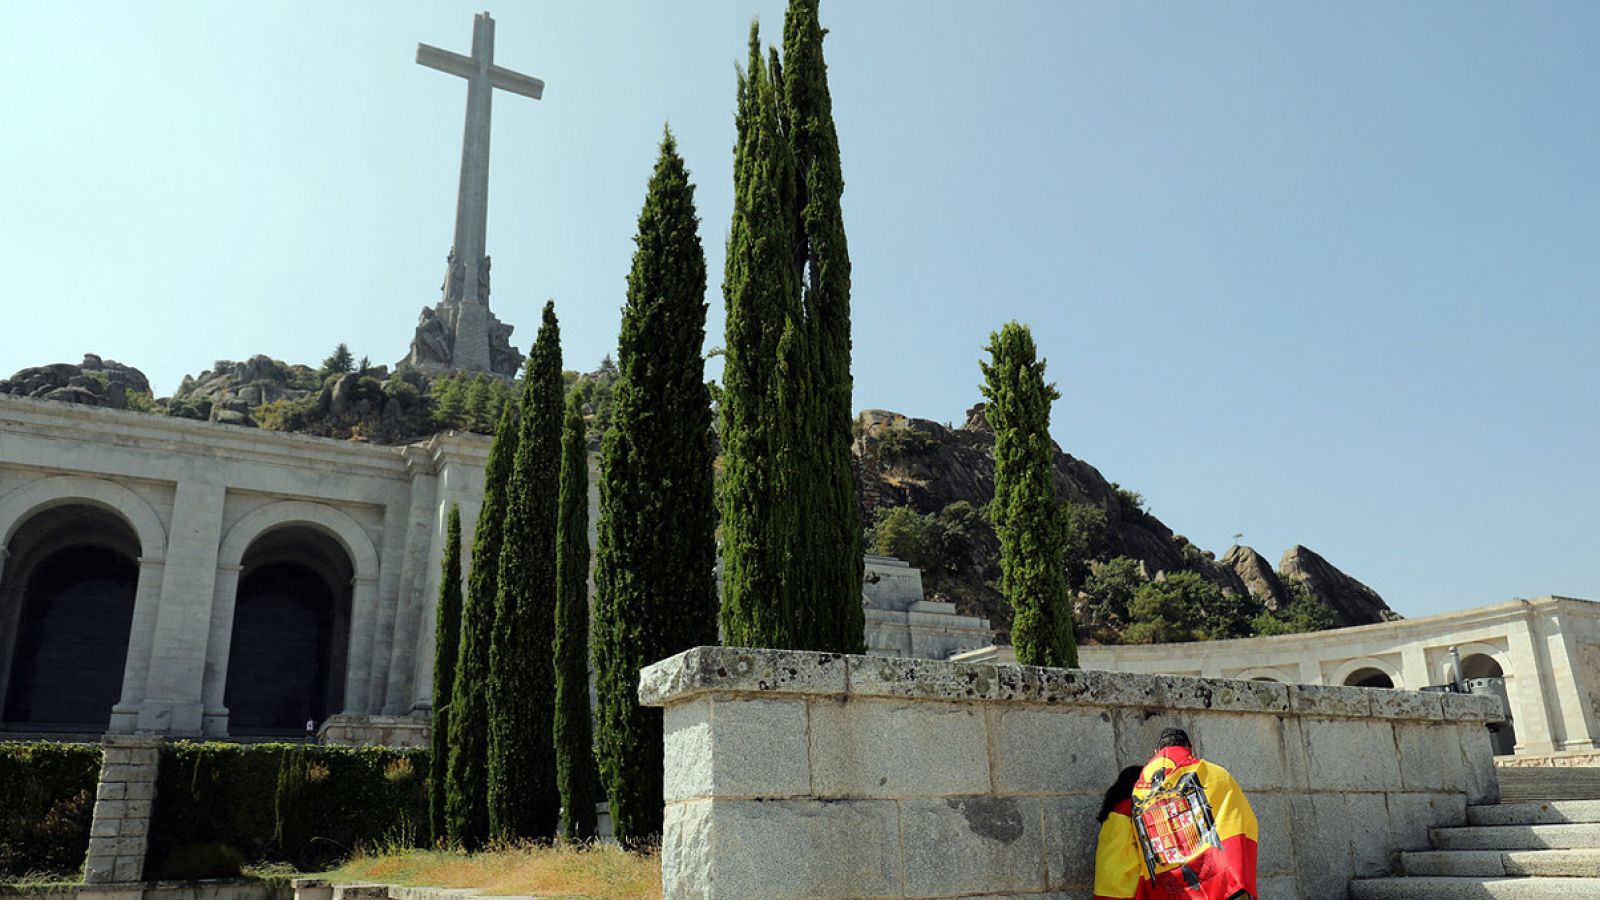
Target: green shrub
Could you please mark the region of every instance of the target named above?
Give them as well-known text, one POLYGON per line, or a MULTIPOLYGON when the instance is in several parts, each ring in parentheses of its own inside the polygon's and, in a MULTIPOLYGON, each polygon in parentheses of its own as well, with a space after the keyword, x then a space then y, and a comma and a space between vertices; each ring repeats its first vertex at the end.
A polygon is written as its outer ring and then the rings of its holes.
POLYGON ((102 758, 98 744, 0 743, 0 879, 15 879, 30 875, 76 875, 81 869, 87 849, 94 798, 102 758))
POLYGON ((245 862, 284 861, 304 868, 324 866, 347 856, 360 847, 404 842, 410 844, 427 831, 428 800, 426 790, 427 750, 378 747, 307 747, 291 744, 244 745, 182 742, 169 745, 162 752, 146 870, 161 873, 171 860, 201 862, 197 845, 218 844, 233 848, 245 862))
POLYGON ((166 856, 155 873, 156 879, 164 881, 187 881, 239 877, 246 862, 241 853, 230 845, 219 842, 205 842, 176 848, 166 856))

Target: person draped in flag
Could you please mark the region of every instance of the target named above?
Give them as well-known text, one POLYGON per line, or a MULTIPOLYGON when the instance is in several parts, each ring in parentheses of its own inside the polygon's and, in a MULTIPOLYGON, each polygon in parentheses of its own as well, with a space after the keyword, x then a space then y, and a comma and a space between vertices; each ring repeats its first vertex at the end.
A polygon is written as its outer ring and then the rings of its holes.
POLYGON ((1116 805, 1103 822, 1097 860, 1095 900, 1253 900, 1257 895, 1256 867, 1258 823, 1242 789, 1224 767, 1197 757, 1186 731, 1170 727, 1159 734, 1157 752, 1138 774, 1126 806, 1127 826, 1120 825, 1116 805))

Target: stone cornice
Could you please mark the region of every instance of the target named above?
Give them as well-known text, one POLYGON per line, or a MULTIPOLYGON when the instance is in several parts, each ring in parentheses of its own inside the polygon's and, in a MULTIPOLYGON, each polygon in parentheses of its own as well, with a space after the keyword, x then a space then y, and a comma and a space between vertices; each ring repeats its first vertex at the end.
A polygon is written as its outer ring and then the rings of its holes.
POLYGON ((638 697, 645 706, 673 706, 701 696, 822 696, 840 699, 883 699, 1180 710, 1194 710, 1333 718, 1487 722, 1503 720, 1504 713, 1498 698, 1483 695, 1449 694, 1144 674, 846 655, 827 653, 706 646, 693 648, 642 670, 638 697))

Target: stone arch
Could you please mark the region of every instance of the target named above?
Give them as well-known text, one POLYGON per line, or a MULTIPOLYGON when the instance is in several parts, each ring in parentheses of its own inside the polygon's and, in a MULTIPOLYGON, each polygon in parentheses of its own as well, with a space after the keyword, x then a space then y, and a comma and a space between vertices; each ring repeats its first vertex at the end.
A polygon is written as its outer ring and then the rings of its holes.
POLYGON ((348 618, 339 626, 344 636, 339 653, 343 690, 335 692, 339 702, 346 706, 360 706, 365 698, 357 693, 370 638, 365 624, 374 613, 380 562, 375 546, 365 530, 347 513, 329 505, 307 501, 289 500, 267 504, 245 515, 227 531, 220 548, 204 683, 204 733, 211 737, 229 735, 229 712, 225 702, 236 609, 246 557, 261 538, 287 530, 306 529, 330 539, 348 558, 351 576, 337 599, 348 618))
POLYGON ((1228 677, 1239 680, 1268 681, 1280 683, 1289 683, 1296 680, 1280 668, 1269 666, 1259 666, 1245 669, 1228 677))
POLYGON ((1334 669, 1327 683, 1334 685, 1348 685, 1352 675, 1363 669, 1371 669, 1386 675, 1394 688, 1404 688, 1404 682, 1397 667, 1390 663, 1375 657, 1361 657, 1347 660, 1334 669))
POLYGON ((18 488, 0 500, 0 547, 7 546, 21 525, 36 514, 57 506, 76 504, 95 506, 115 512, 132 528, 140 543, 140 558, 158 560, 165 558, 166 530, 159 516, 148 502, 128 488, 105 479, 71 475, 44 478, 18 488))
MULTIPOLYGON (((1509 654, 1502 648, 1486 642, 1469 642, 1454 645, 1461 658, 1464 678, 1489 677, 1510 677, 1512 673, 1509 663, 1509 654), (1498 673, 1489 672, 1485 674, 1484 669, 1499 669, 1498 673), (1478 671, 1478 674, 1468 674, 1469 671, 1478 671), (1476 658, 1476 665, 1468 664, 1476 658)), ((1446 654, 1439 662, 1439 683, 1447 683, 1453 675, 1451 658, 1446 654)))

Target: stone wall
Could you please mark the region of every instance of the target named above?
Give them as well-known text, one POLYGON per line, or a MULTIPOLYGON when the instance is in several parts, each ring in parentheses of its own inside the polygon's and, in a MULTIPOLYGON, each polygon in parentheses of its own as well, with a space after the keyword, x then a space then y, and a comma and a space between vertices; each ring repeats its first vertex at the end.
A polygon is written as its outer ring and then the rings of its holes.
POLYGON ((106 735, 103 745, 103 758, 91 825, 90 838, 84 869, 84 881, 89 884, 126 884, 142 880, 158 771, 161 739, 148 737, 106 735))
POLYGON ((1395 850, 1426 847, 1429 827, 1465 824, 1465 804, 1493 802, 1498 795, 1486 723, 1501 716, 1499 700, 1485 697, 730 648, 702 647, 650 666, 641 674, 641 702, 665 708, 665 830, 662 855, 667 898, 1090 897, 1098 805, 1120 767, 1146 762, 1161 727, 1186 727, 1203 756, 1231 770, 1248 793, 1260 822, 1261 891, 1266 900, 1344 898, 1351 876, 1385 874, 1395 850))

